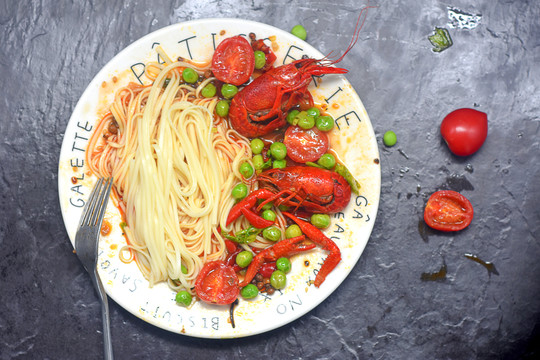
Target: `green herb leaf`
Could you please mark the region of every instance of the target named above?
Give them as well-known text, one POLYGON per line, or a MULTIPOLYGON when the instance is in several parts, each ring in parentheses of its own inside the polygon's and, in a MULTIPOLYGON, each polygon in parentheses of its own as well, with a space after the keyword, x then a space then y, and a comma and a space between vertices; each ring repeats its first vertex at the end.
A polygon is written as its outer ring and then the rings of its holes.
POLYGON ((354 178, 347 168, 343 165, 338 163, 335 168, 335 172, 339 174, 344 177, 351 187, 351 190, 354 194, 359 195, 360 184, 354 178))
POLYGON ((239 231, 234 235, 232 235, 228 234, 223 231, 222 232, 222 236, 230 240, 240 244, 246 244, 250 243, 255 240, 256 236, 262 231, 262 229, 258 229, 252 226, 249 227, 249 228, 239 231))
POLYGON ((309 162, 304 163, 308 166, 320 168, 321 168, 323 167, 317 164, 318 163, 310 162, 309 162))
POLYGON ((447 29, 443 28, 435 28, 435 34, 428 37, 429 40, 434 47, 431 51, 437 52, 441 52, 453 45, 453 43, 449 33, 447 29))

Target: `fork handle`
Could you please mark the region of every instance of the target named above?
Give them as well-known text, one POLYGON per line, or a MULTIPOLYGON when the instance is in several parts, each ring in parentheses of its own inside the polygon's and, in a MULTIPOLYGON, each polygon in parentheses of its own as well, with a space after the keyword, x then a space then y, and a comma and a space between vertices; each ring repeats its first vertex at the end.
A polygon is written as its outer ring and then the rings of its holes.
POLYGON ((102 302, 102 316, 103 330, 104 352, 104 360, 113 360, 113 352, 112 345, 110 328, 109 311, 107 295, 104 292, 102 302))
POLYGON ((110 326, 110 318, 109 313, 108 298, 101 280, 98 272, 96 267, 94 274, 96 275, 93 278, 96 290, 100 299, 102 307, 102 318, 103 332, 104 354, 104 360, 113 360, 113 353, 111 337, 110 326))

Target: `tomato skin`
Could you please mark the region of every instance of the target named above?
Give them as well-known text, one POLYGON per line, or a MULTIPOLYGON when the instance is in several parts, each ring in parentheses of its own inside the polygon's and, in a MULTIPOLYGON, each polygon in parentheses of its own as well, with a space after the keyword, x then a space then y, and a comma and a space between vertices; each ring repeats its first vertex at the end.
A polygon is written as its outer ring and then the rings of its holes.
POLYGON ((212 64, 211 68, 214 75, 218 80, 238 86, 243 84, 249 80, 254 70, 255 63, 254 52, 249 42, 243 36, 235 36, 223 40, 217 47, 212 59, 212 64))
POLYGON ((196 279, 195 286, 195 290, 199 298, 206 303, 223 305, 233 303, 237 298, 240 291, 239 285, 239 280, 233 267, 227 265, 222 261, 219 260, 206 263, 196 279))
POLYGON ((460 156, 468 156, 473 154, 478 151, 483 144, 487 136, 488 130, 487 114, 473 109, 466 108, 462 108, 449 113, 443 120, 440 127, 440 132, 453 154, 460 156))
POLYGON ((286 130, 283 142, 286 146, 288 155, 290 159, 298 163, 314 162, 329 150, 329 143, 328 136, 323 132, 314 127, 308 130, 305 130, 297 126, 291 126, 286 130))
POLYGON ((468 199, 459 193, 451 190, 442 190, 434 193, 429 198, 424 211, 424 219, 427 225, 434 229, 447 232, 452 231, 458 231, 468 227, 473 218, 474 213, 472 205, 468 199))

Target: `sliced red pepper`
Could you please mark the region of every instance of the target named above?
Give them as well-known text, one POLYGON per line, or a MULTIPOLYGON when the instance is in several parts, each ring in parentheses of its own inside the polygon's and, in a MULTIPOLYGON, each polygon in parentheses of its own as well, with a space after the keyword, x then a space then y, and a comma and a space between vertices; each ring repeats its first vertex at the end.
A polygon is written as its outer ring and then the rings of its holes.
POLYGON ((238 249, 238 248, 237 244, 230 240, 226 239, 225 242, 226 247, 229 254, 231 254, 235 253, 238 249))
POLYGON ((265 263, 260 267, 259 272, 264 278, 270 278, 272 274, 275 270, 277 270, 276 262, 275 261, 273 262, 269 262, 265 263))

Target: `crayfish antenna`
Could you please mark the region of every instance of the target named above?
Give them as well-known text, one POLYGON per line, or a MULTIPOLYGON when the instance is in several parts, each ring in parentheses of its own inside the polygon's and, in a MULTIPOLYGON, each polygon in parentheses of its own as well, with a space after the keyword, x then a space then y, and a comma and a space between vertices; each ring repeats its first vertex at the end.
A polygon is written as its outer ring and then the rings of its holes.
POLYGON ((368 0, 366 5, 361 11, 358 17, 353 34, 351 41, 346 49, 342 55, 338 58, 334 60, 330 59, 331 55, 334 52, 332 51, 320 61, 328 61, 328 65, 332 65, 338 63, 343 60, 347 53, 354 47, 357 42, 359 38, 360 32, 364 25, 365 21, 367 17, 368 11, 371 8, 376 8, 379 6, 370 6, 368 0), (365 17, 363 15, 365 11, 365 17), (361 18, 363 20, 360 22, 361 18))

